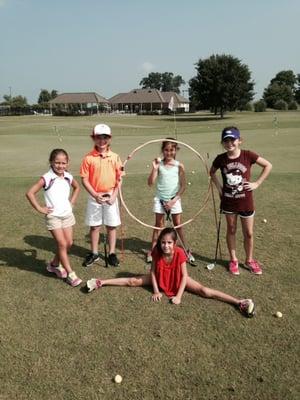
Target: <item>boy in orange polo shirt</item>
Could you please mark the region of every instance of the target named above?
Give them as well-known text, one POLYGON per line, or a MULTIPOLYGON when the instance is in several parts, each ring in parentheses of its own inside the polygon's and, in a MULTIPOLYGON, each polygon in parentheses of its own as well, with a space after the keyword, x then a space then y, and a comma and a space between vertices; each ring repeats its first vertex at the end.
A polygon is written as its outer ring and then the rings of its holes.
POLYGON ((116 241, 116 228, 121 222, 117 197, 121 174, 122 164, 119 156, 110 150, 111 136, 111 131, 110 127, 104 124, 99 124, 94 127, 91 137, 94 142, 94 149, 85 156, 81 164, 80 173, 83 185, 89 194, 85 222, 90 228, 91 250, 87 255, 82 266, 90 266, 99 259, 98 247, 100 234, 100 229, 101 225, 105 225, 107 230, 109 249, 108 263, 113 266, 119 266, 119 261, 115 253, 116 241))

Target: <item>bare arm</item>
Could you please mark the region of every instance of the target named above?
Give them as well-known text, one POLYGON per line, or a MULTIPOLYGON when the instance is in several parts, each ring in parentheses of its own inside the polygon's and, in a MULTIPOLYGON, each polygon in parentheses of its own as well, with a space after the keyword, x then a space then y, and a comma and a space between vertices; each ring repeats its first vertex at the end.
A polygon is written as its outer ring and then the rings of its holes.
POLYGON ((153 261, 152 263, 151 270, 150 275, 151 273, 151 278, 153 290, 152 301, 160 301, 162 297, 162 294, 160 293, 156 278, 155 273, 155 266, 153 261))
POLYGON ((75 203, 78 197, 80 191, 80 187, 78 182, 73 178, 71 186, 72 186, 73 190, 72 195, 70 201, 71 205, 73 206, 75 203))
POLYGON ((177 305, 181 303, 182 296, 184 292, 186 286, 187 280, 188 275, 186 266, 186 262, 181 263, 182 279, 177 293, 176 296, 171 299, 172 303, 177 305))
POLYGON ((223 186, 219 179, 218 178, 216 174, 217 170, 213 165, 210 170, 210 176, 213 182, 216 187, 220 197, 222 196, 223 186))
POLYGON ((249 191, 252 191, 258 188, 268 176, 270 173, 272 168, 272 164, 267 160, 259 156, 255 163, 262 167, 262 170, 258 178, 255 182, 247 182, 244 184, 244 188, 249 191))
POLYGON ((36 198, 36 194, 43 188, 44 184, 44 181, 41 177, 38 182, 35 184, 27 191, 26 196, 33 208, 37 211, 43 214, 49 214, 52 210, 52 208, 45 206, 41 206, 39 203, 36 198))
POLYGON ((153 185, 158 175, 158 171, 159 165, 160 162, 156 159, 153 160, 152 165, 152 169, 148 178, 148 185, 151 186, 153 185))

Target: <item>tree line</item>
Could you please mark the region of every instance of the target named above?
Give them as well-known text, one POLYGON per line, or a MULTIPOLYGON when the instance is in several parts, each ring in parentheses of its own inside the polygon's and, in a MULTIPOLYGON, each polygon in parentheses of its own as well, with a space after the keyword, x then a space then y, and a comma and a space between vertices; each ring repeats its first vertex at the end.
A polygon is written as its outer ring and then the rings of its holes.
MULTIPOLYGON (((208 110, 223 117, 224 113, 228 111, 240 110, 240 111, 253 109, 258 112, 265 111, 267 107, 279 110, 296 110, 300 101, 300 73, 296 74, 291 70, 284 70, 277 73, 264 90, 262 98, 258 101, 252 103, 255 94, 254 89, 255 83, 252 79, 249 67, 237 58, 231 55, 222 54, 220 55, 213 55, 205 59, 199 59, 195 65, 196 73, 189 81, 189 98, 192 111, 203 110, 208 110)), ((4 100, 0 106, 8 108, 13 114, 28 110, 42 111, 49 108, 49 101, 58 95, 58 90, 53 90, 41 89, 36 105, 29 105, 26 98, 20 95, 13 97, 9 95, 3 95, 4 100)), ((164 92, 172 91, 180 94, 180 87, 186 83, 180 75, 175 75, 171 72, 151 72, 140 81, 139 85, 143 88, 157 89, 164 92)))

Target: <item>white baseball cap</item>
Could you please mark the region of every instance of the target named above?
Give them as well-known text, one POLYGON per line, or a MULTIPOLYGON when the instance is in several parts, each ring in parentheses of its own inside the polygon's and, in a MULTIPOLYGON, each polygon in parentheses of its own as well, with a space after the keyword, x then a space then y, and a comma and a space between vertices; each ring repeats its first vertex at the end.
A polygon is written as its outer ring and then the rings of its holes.
POLYGON ((112 136, 110 127, 108 125, 104 124, 99 124, 95 126, 93 130, 93 135, 107 135, 111 137, 112 136))

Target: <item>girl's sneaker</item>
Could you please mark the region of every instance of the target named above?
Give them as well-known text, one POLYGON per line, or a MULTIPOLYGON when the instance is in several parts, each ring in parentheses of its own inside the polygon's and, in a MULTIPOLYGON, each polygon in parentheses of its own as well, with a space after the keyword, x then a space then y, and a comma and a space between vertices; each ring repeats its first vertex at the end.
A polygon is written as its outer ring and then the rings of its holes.
POLYGON ((197 266, 196 260, 195 259, 192 253, 191 252, 189 248, 186 253, 188 260, 187 260, 190 265, 193 266, 197 266))
POLYGON ((239 269, 239 265, 237 259, 236 261, 232 260, 229 263, 229 272, 234 275, 238 275, 240 274, 239 269))
POLYGON ((152 256, 150 251, 148 254, 147 252, 146 261, 146 262, 150 264, 151 262, 152 264, 152 256))
POLYGON ((47 271, 51 273, 55 273, 58 278, 62 278, 63 279, 67 277, 67 272, 60 263, 58 266, 54 266, 51 262, 49 262, 46 267, 47 271))
POLYGON ((67 278, 67 283, 71 285, 73 287, 75 287, 81 284, 82 282, 82 280, 81 279, 77 277, 76 273, 73 271, 70 273, 69 274, 67 278))
POLYGON ((242 314, 249 318, 253 317, 255 313, 255 305, 252 299, 243 299, 239 304, 239 309, 242 314))
POLYGON ((94 290, 99 288, 102 287, 102 283, 100 279, 96 279, 95 278, 88 280, 86 284, 86 288, 88 292, 89 293, 94 290))
POLYGON ((248 261, 245 263, 245 267, 249 269, 250 269, 251 272, 257 275, 261 275, 262 274, 262 270, 260 264, 255 260, 251 260, 253 261, 248 261))

